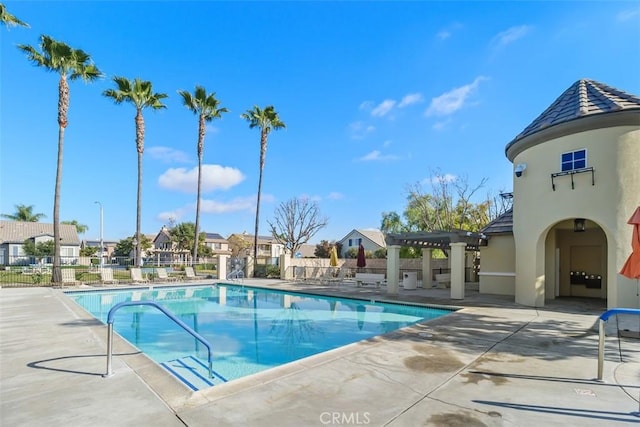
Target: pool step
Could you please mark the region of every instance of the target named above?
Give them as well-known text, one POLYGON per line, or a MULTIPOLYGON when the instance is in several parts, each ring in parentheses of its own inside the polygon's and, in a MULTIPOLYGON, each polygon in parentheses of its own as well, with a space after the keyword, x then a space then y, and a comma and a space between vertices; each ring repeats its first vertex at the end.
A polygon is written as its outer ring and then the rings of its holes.
POLYGON ((223 383, 228 381, 213 370, 213 378, 209 378, 208 369, 207 364, 193 356, 189 356, 160 363, 162 366, 190 388, 195 391, 223 383))

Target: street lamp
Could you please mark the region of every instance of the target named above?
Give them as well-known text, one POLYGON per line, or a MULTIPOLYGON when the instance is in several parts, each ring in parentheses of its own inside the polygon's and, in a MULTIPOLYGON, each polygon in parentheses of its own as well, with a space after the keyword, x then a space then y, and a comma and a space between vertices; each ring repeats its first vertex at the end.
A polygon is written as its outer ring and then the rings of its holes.
POLYGON ((96 201, 94 202, 99 205, 100 209, 100 266, 102 269, 103 265, 104 257, 103 252, 104 248, 103 237, 103 207, 101 203, 102 202, 96 201))

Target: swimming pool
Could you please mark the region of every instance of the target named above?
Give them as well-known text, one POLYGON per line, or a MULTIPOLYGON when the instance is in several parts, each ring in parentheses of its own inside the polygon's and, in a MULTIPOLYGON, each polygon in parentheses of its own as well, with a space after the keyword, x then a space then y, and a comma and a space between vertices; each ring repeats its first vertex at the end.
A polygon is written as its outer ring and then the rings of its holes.
POLYGON ((148 306, 126 306, 115 312, 113 325, 116 332, 178 378, 194 391, 239 378, 319 353, 389 332, 419 322, 450 314, 452 310, 330 297, 235 285, 218 284, 209 286, 147 288, 116 290, 67 292, 68 296, 99 320, 106 323, 109 310, 118 303, 130 301, 154 301, 168 310, 211 343, 213 354, 213 378, 208 378, 207 355, 206 348, 156 308, 148 306))

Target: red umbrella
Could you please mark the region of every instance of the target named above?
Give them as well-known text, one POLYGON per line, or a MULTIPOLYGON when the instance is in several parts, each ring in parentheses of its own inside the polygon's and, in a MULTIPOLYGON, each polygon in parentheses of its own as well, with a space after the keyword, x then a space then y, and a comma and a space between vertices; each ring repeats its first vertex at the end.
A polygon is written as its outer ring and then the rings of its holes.
POLYGON ((357 257, 357 266, 358 268, 362 268, 366 266, 365 252, 364 248, 361 243, 359 246, 357 257))
POLYGON ((640 296, 640 206, 639 206, 629 220, 628 223, 633 225, 632 243, 632 252, 624 264, 620 273, 621 274, 631 279, 637 279, 637 296, 640 296))
POLYGON ((619 273, 631 279, 640 279, 640 207, 638 207, 627 223, 633 225, 632 246, 632 252, 619 273))

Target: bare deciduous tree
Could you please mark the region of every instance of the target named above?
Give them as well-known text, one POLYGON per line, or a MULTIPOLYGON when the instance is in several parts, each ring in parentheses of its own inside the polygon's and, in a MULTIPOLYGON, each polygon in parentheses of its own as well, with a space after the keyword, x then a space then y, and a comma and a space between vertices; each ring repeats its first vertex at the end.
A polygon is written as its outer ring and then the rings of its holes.
POLYGON ((408 189, 407 205, 401 218, 396 212, 385 212, 382 216, 382 231, 394 233, 417 231, 434 231, 438 230, 449 231, 462 229, 469 231, 479 231, 491 221, 511 208, 511 200, 507 197, 508 193, 501 197, 488 195, 486 199, 478 204, 471 201, 488 180, 483 178, 477 186, 471 186, 466 177, 456 177, 434 172, 430 179, 431 191, 425 189, 425 185, 418 183, 408 189))
POLYGON ((308 199, 293 198, 285 202, 281 203, 274 213, 274 222, 268 221, 271 233, 275 240, 284 245, 287 251, 291 255, 295 254, 301 246, 309 241, 318 231, 326 226, 328 221, 326 217, 322 217, 317 203, 308 199))

